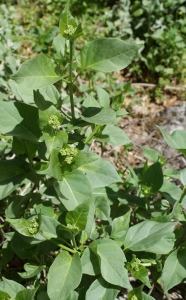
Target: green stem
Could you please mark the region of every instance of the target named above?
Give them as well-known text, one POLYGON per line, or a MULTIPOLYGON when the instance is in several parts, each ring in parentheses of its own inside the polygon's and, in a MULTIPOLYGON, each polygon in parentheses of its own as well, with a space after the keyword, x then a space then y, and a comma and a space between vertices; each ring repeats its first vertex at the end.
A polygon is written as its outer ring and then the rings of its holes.
POLYGON ((101 126, 100 125, 96 125, 94 129, 90 135, 85 139, 84 144, 88 144, 89 142, 94 136, 100 128, 101 126))
POLYGON ((73 81, 73 84, 82 72, 81 70, 75 77, 73 81))
POLYGON ((54 244, 63 249, 69 251, 67 252, 75 253, 78 251, 71 249, 70 248, 58 243, 58 242, 55 241, 46 236, 42 231, 38 232, 45 238, 54 244))
POLYGON ((76 120, 75 119, 74 103, 73 94, 73 84, 72 75, 73 77, 72 70, 73 54, 73 41, 68 42, 70 43, 70 57, 69 72, 69 87, 70 99, 71 107, 72 121, 76 120))
POLYGON ((72 238, 73 244, 76 250, 77 250, 77 246, 75 238, 75 235, 73 233, 72 238))
POLYGON ((4 138, 3 139, 11 141, 13 139, 11 138, 10 138, 1 134, 0 133, 0 138, 4 138))

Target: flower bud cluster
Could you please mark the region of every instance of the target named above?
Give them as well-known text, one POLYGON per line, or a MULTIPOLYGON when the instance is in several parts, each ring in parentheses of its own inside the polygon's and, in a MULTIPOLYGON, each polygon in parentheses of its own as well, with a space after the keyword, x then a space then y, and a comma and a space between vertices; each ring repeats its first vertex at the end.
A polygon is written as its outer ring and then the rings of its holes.
POLYGON ((132 269, 136 271, 139 271, 139 266, 141 262, 138 258, 135 258, 135 259, 131 264, 132 269))
POLYGON ((67 224, 67 228, 73 231, 75 230, 79 231, 79 227, 75 225, 73 225, 69 223, 67 224))
POLYGON ((35 235, 38 231, 39 225, 37 221, 35 220, 37 219, 33 219, 30 221, 31 223, 27 228, 30 234, 35 235))
POLYGON ((61 124, 57 116, 55 115, 51 115, 49 119, 48 123, 52 128, 57 129, 61 124))
POLYGON ((65 147, 67 148, 63 148, 60 150, 60 154, 65 157, 64 161, 68 164, 71 164, 73 160, 78 153, 78 149, 77 148, 65 147))
POLYGON ((66 30, 64 30, 64 33, 70 36, 72 36, 75 32, 77 27, 74 28, 72 25, 66 25, 66 30))
POLYGON ((138 300, 138 299, 134 294, 131 299, 132 300, 138 300))

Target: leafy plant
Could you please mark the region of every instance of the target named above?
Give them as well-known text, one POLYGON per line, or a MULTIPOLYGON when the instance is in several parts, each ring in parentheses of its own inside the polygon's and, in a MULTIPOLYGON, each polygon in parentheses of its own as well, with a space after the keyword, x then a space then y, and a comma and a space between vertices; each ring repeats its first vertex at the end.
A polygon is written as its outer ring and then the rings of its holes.
MULTIPOLYGON (((111 103, 109 95, 104 89, 96 86, 95 93, 96 97, 88 95, 77 109, 73 91, 77 78, 88 70, 110 72, 126 68, 140 48, 140 44, 131 44, 115 38, 102 38, 86 43, 78 53, 75 47, 76 40, 82 33, 81 24, 71 15, 68 2, 61 16, 59 26, 60 34, 54 40, 56 51, 55 59, 50 58, 44 54, 40 54, 22 64, 18 71, 12 76, 18 93, 22 97, 22 101, 1 101, 0 112, 0 130, 1 134, 0 151, 0 198, 1 222, 0 229, 2 249, 0 251, 1 258, 0 267, 1 272, 0 293, 1 299, 29 300, 36 299, 64 300, 87 299, 102 299, 115 300, 122 287, 129 291, 128 299, 155 299, 143 291, 144 285, 149 290, 153 283, 159 283, 165 293, 185 278, 185 215, 184 208, 186 189, 185 169, 180 172, 163 168, 166 163, 161 154, 154 150, 144 148, 144 154, 147 159, 143 167, 133 170, 128 164, 128 174, 123 174, 124 181, 118 174, 114 166, 109 162, 91 151, 89 146, 93 139, 112 146, 131 144, 130 140, 122 130, 116 126, 118 119, 127 113, 122 108, 123 100, 121 96, 113 97, 111 103), (69 94, 63 100, 54 84, 63 82, 68 84, 69 94), (134 289, 129 279, 129 272, 138 282, 138 287, 134 289), (171 182, 170 178, 178 178, 183 186, 183 190, 171 182), (170 263, 176 267, 170 269, 170 263), (77 75, 72 74, 75 69, 77 75)), ((185 131, 176 131, 170 136, 160 128, 168 144, 182 153, 186 155, 185 131)))

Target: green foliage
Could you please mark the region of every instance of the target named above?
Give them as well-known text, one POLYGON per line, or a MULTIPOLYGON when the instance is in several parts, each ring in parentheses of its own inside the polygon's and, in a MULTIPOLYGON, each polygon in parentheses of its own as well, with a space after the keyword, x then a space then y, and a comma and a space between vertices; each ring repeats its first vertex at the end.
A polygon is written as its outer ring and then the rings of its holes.
MULTIPOLYGON (((165 293, 186 278, 185 265, 185 224, 186 218, 184 209, 186 193, 186 173, 184 168, 181 172, 165 168, 166 162, 161 154, 152 149, 142 149, 147 160, 144 165, 133 170, 129 164, 123 181, 112 163, 91 151, 90 145, 93 139, 102 145, 123 146, 132 143, 125 133, 117 127, 118 117, 127 114, 122 108, 123 99, 120 94, 110 100, 110 94, 102 88, 96 87, 93 94, 88 90, 86 99, 77 100, 73 91, 76 85, 76 80, 81 74, 91 70, 109 72, 127 67, 139 50, 140 45, 113 38, 100 38, 87 43, 78 51, 76 40, 80 35, 81 31, 77 21, 72 16, 67 5, 62 14, 59 25, 62 36, 57 36, 57 54, 58 60, 41 53, 22 64, 11 78, 16 82, 14 86, 19 96, 13 101, 1 100, 0 111, 0 201, 1 220, 0 229, 1 244, 0 257, 0 295, 2 299, 28 300, 39 299, 85 300, 96 299, 115 300, 122 287, 129 291, 128 298, 133 300, 140 299, 154 299, 143 290, 144 285, 150 289, 154 282, 162 282, 165 293), (68 95, 60 95, 62 83, 68 84, 68 95), (129 273, 142 284, 135 288, 129 278, 129 273), (169 179, 174 177, 180 181, 180 188, 169 179), (9 266, 16 270, 12 275, 9 266)), ((185 140, 185 131, 176 131, 170 136, 160 128, 167 143, 185 155, 186 151, 185 140)))

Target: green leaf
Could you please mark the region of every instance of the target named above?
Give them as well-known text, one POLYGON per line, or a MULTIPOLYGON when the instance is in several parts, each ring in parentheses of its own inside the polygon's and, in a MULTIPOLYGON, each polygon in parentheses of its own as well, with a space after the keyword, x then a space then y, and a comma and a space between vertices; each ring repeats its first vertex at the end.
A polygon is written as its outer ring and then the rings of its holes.
POLYGON ((92 192, 92 190, 89 182, 85 175, 79 170, 74 170, 71 172, 65 172, 62 181, 59 181, 54 183, 54 187, 59 197, 59 199, 67 209, 68 210, 72 210, 74 209, 85 200, 89 198, 91 198, 92 192))
POLYGON ((1 133, 12 136, 17 136, 29 141, 37 142, 41 134, 38 124, 38 112, 37 108, 34 107, 23 103, 15 102, 2 102, 0 108, 0 128, 1 133))
MULTIPOLYGON (((154 246, 156 247, 167 235, 173 232, 175 225, 175 224, 171 222, 161 223, 156 222, 147 220, 140 223, 129 228, 129 229, 125 237, 124 243, 125 249, 129 249, 133 251, 145 251, 155 253, 154 250, 154 246)), ((168 248, 162 248, 162 253, 160 254, 166 254, 171 250, 168 248)))
POLYGON ((97 86, 96 89, 98 97, 99 102, 101 107, 105 108, 109 108, 110 104, 110 100, 109 95, 105 90, 100 87, 97 86))
POLYGON ((120 287, 111 284, 107 282, 100 276, 100 277, 93 282, 89 288, 86 294, 86 300, 96 300, 94 299, 101 300, 115 300, 116 297, 120 290, 120 287))
POLYGON ((53 45, 57 53, 57 59, 59 59, 63 58, 64 54, 65 56, 65 51, 66 39, 60 34, 58 34, 53 40, 53 45))
POLYGON ((71 291, 69 295, 66 300, 78 300, 79 294, 75 291, 71 291))
POLYGON ((132 141, 128 138, 126 134, 122 129, 117 127, 117 126, 112 125, 108 124, 110 125, 106 125, 100 136, 97 137, 101 140, 101 141, 106 142, 110 145, 115 146, 120 146, 132 143, 132 141))
POLYGON ((113 165, 109 162, 108 161, 101 158, 97 155, 92 153, 84 152, 79 152, 77 156, 76 157, 75 162, 73 166, 73 168, 81 170, 86 176, 88 179, 90 183, 92 188, 95 188, 107 186, 113 183, 120 182, 121 182, 121 179, 118 174, 113 165))
POLYGON ((98 219, 103 220, 108 220, 108 219, 110 215, 110 204, 107 199, 101 196, 99 196, 95 198, 96 216, 98 219))
POLYGON ((0 167, 1 171, 0 176, 0 184, 3 185, 7 183, 12 182, 16 184, 24 179, 27 172, 28 173, 30 171, 30 167, 28 163, 25 161, 19 158, 13 158, 15 159, 7 160, 1 160, 0 163, 0 167))
POLYGON ((15 300, 33 300, 36 292, 38 288, 31 290, 26 289, 28 290, 19 291, 16 296, 15 300))
POLYGON ((120 217, 114 219, 112 223, 112 228, 111 235, 110 237, 117 240, 123 238, 123 241, 126 233, 129 228, 130 216, 131 212, 129 210, 126 214, 120 217))
POLYGON ((151 193, 157 193, 161 187, 163 183, 163 174, 161 164, 158 162, 150 166, 143 175, 141 180, 141 184, 149 188, 151 193))
POLYGON ((29 232, 28 227, 32 225, 31 220, 27 220, 23 218, 19 219, 12 219, 6 218, 6 221, 10 223, 10 224, 16 231, 25 236, 31 237, 35 235, 37 233, 32 234, 29 232))
POLYGON ((79 284, 81 280, 82 274, 81 264, 79 254, 77 253, 72 257, 68 252, 64 251, 63 250, 56 258, 50 268, 48 274, 48 287, 47 289, 50 300, 66 300, 71 291, 78 287, 79 284))
POLYGON ((100 71, 103 72, 110 72, 120 70, 128 66, 133 58, 137 53, 137 52, 142 46, 142 44, 139 45, 135 44, 131 44, 115 38, 100 38, 86 44, 81 50, 78 58, 77 58, 79 66, 83 70, 87 69, 100 71))
POLYGON ((62 172, 62 168, 61 163, 59 159, 60 153, 59 154, 60 149, 53 149, 51 153, 50 158, 49 165, 45 165, 49 167, 37 171, 38 174, 45 174, 53 177, 57 179, 58 180, 62 180, 63 177, 62 172))
POLYGON ((91 123, 99 125, 104 125, 114 123, 116 122, 116 115, 114 111, 112 109, 108 108, 107 108, 90 107, 86 108, 80 118, 89 123, 91 123))
POLYGON ((26 263, 24 266, 24 268, 26 272, 18 272, 19 275, 23 278, 31 278, 39 274, 45 267, 45 265, 39 265, 39 266, 35 264, 31 263, 26 263))
POLYGON ((45 154, 46 157, 48 158, 50 155, 53 149, 58 148, 62 149, 63 145, 68 143, 68 136, 66 132, 64 131, 59 131, 55 134, 45 133, 44 131, 43 135, 44 137, 47 150, 47 152, 45 154))
POLYGON ((23 85, 26 89, 27 88, 35 90, 39 88, 45 87, 58 81, 61 79, 58 68, 57 67, 53 60, 52 60, 44 54, 38 54, 38 55, 31 59, 26 61, 22 64, 18 70, 12 77, 13 80, 22 87, 23 85))
POLYGON ((150 160, 155 163, 155 161, 156 163, 161 155, 157 150, 143 147, 142 150, 144 156, 149 160, 150 160))
POLYGON ((181 282, 182 282, 183 279, 186 278, 186 259, 185 261, 186 253, 186 249, 184 248, 178 248, 178 249, 172 252, 168 257, 165 262, 162 274, 162 280, 164 288, 164 293, 168 293, 166 292, 173 287, 181 282))
POLYGON ((178 130, 174 131, 171 135, 167 134, 161 127, 157 126, 160 130, 167 144, 171 147, 178 150, 184 154, 185 156, 186 154, 186 131, 184 130, 178 130))
POLYGON ((95 253, 95 249, 96 249, 96 253, 99 257, 100 261, 101 274, 104 279, 111 284, 117 285, 124 288, 131 289, 131 286, 129 282, 127 270, 124 267, 124 263, 126 260, 123 252, 116 242, 112 240, 108 239, 100 239, 93 242, 89 245, 90 249, 92 249, 95 253))
POLYGON ((19 218, 21 213, 23 210, 21 209, 27 201, 31 200, 31 199, 36 201, 40 199, 40 196, 36 193, 29 193, 24 196, 17 195, 10 198, 9 199, 8 206, 5 211, 5 213, 6 217, 11 218, 19 218))
POLYGON ((82 255, 81 260, 82 270, 83 274, 87 274, 93 276, 100 274, 101 271, 100 270, 99 259, 97 255, 89 248, 86 248, 82 255))
POLYGON ((126 268, 130 271, 132 276, 137 279, 138 279, 144 283, 147 287, 151 288, 150 282, 148 276, 148 270, 143 266, 138 258, 136 258, 136 255, 132 255, 133 257, 131 262, 126 264, 126 268))
POLYGON ((60 20, 59 27, 61 35, 65 38, 69 40, 73 40, 82 35, 82 33, 81 24, 77 24, 77 23, 71 14, 69 10, 69 3, 68 1, 61 15, 60 20))
POLYGON ((8 293, 12 298, 16 298, 17 293, 26 289, 20 284, 19 284, 16 282, 12 280, 9 280, 3 277, 2 276, 3 282, 1 282, 0 289, 1 290, 4 292, 8 293))
POLYGON ((89 95, 88 95, 86 99, 84 101, 82 105, 84 108, 92 107, 96 107, 100 108, 100 106, 98 102, 93 96, 89 95))
POLYGON ((67 212, 65 219, 67 224, 69 224, 77 226, 78 230, 78 231, 82 231, 86 228, 87 220, 89 209, 89 200, 90 199, 86 200, 76 207, 73 211, 67 212))
POLYGON ((0 288, 0 300, 5 300, 10 298, 10 295, 5 292, 3 292, 0 288))
POLYGON ((50 128, 50 132, 52 130, 52 126, 50 125, 49 124, 50 117, 54 115, 55 116, 56 116, 60 124, 62 124, 62 121, 63 119, 61 115, 57 109, 53 105, 44 110, 39 110, 39 124, 42 129, 43 127, 48 126, 50 128))
POLYGON ((186 168, 185 168, 181 170, 180 173, 180 180, 185 187, 186 183, 186 168))
POLYGON ((159 190, 163 195, 171 204, 175 204, 176 201, 180 199, 181 195, 182 192, 180 188, 173 183, 166 180, 164 180, 164 182, 160 190, 159 190))

